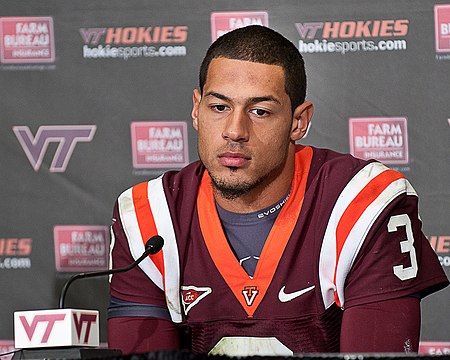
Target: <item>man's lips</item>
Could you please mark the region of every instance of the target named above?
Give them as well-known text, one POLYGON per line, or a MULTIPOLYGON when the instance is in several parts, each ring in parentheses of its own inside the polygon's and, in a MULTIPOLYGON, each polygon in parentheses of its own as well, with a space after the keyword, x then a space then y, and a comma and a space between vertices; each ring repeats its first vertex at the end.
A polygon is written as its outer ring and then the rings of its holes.
POLYGON ((241 167, 245 165, 251 158, 249 156, 242 153, 228 152, 224 152, 226 153, 223 153, 218 156, 219 160, 219 161, 223 166, 230 167, 241 167))

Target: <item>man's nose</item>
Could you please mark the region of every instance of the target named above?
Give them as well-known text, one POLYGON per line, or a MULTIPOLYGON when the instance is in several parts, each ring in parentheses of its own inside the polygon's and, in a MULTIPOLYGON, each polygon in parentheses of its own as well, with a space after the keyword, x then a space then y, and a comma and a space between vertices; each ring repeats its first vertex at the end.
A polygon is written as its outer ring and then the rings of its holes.
POLYGON ((234 110, 228 117, 226 120, 225 127, 223 131, 222 136, 224 139, 233 141, 238 142, 243 142, 248 141, 249 135, 249 123, 250 119, 248 118, 248 114, 243 110, 234 110))

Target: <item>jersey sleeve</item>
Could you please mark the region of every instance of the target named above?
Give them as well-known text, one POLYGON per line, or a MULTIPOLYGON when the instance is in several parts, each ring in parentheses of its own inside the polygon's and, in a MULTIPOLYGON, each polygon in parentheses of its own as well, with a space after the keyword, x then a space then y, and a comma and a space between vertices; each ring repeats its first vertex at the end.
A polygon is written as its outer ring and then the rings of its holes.
POLYGON ((173 323, 167 320, 152 318, 128 317, 122 318, 112 318, 108 320, 108 347, 112 349, 120 349, 123 355, 166 350, 179 350, 179 335, 173 323))
POLYGON ((344 353, 417 353, 419 345, 420 331, 420 301, 417 297, 409 296, 401 298, 382 301, 355 306, 345 309, 343 316, 340 337, 340 351, 344 353))
MULTIPOLYGON (((137 266, 126 272, 114 274, 110 281, 110 304, 108 310, 108 346, 115 349, 119 349, 125 354, 163 350, 175 350, 179 348, 179 339, 177 330, 171 319, 165 300, 164 292, 150 280, 140 268, 137 266)), ((131 254, 116 202, 113 212, 112 232, 111 268, 121 268, 131 264, 134 260, 131 254)))
MULTIPOLYGON (((418 198, 414 191, 409 190, 401 193, 379 214, 368 232, 362 245, 346 277, 344 290, 345 307, 347 307, 398 298, 418 294, 423 297, 448 285, 448 281, 435 253, 422 231, 422 226, 418 211, 418 198)), ((403 180, 408 184, 407 180, 403 180)))
MULTIPOLYGON (((161 314, 160 308, 167 308, 164 293, 159 287, 154 284, 138 266, 126 272, 113 274, 110 283, 110 294, 112 299, 109 313, 114 317, 120 317, 121 313, 127 316, 127 312, 122 311, 128 307, 136 309, 140 303, 143 305, 142 309, 147 308, 147 312, 143 311, 142 314, 150 314, 149 308, 152 306, 159 310, 155 312, 154 316, 161 314)), ((117 201, 113 211, 112 235, 111 268, 117 268, 126 267, 134 261, 129 248, 129 244, 122 226, 122 220, 119 213, 117 201)))

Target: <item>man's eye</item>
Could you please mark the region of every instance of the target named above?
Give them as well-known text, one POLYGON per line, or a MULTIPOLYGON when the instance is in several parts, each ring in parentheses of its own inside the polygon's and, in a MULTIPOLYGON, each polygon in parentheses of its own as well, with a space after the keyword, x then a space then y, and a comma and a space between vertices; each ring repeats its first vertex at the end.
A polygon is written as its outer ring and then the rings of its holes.
POLYGON ((223 105, 214 105, 210 107, 212 108, 212 109, 216 111, 221 112, 225 111, 227 108, 227 106, 223 105))
POLYGON ((250 112, 256 115, 261 117, 262 116, 268 115, 269 113, 269 112, 263 109, 252 109, 250 112))

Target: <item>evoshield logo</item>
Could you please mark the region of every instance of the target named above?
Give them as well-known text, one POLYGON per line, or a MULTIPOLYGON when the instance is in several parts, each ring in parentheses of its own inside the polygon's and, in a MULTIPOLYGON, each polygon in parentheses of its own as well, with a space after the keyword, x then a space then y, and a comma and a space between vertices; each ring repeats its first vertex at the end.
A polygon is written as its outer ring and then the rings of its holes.
POLYGON ((96 130, 96 125, 63 125, 59 126, 41 126, 37 131, 35 136, 33 136, 28 126, 14 126, 13 130, 15 134, 34 170, 38 171, 41 165, 49 143, 54 142, 59 143, 49 170, 52 172, 64 172, 77 143, 80 142, 89 142, 92 140, 96 130))

